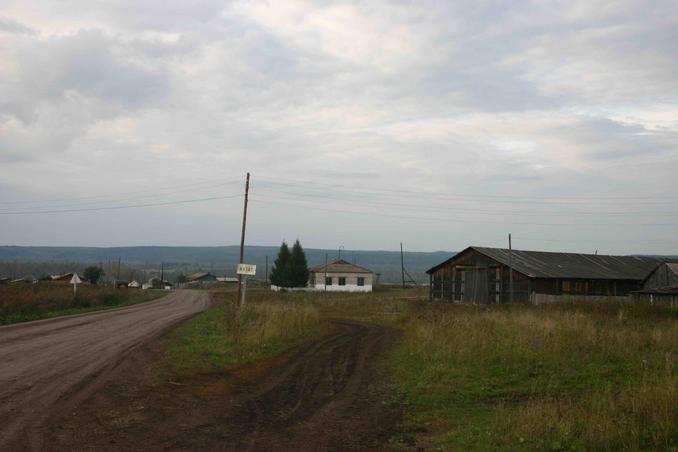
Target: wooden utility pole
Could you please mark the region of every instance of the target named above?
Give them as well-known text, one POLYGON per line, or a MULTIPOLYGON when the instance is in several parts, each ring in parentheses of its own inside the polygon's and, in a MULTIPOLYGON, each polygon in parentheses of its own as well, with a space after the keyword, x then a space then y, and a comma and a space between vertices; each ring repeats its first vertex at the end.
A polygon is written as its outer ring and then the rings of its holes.
POLYGON ((401 268, 402 288, 405 288, 405 274, 404 265, 403 246, 401 241, 400 246, 401 268))
POLYGON ((329 254, 325 253, 325 258, 324 277, 324 287, 325 293, 327 290, 327 267, 328 255, 329 254))
MULTIPOLYGON (((240 245, 239 264, 244 263, 244 246, 245 242, 246 222, 247 216, 248 198, 250 175, 249 171, 246 176, 246 178, 243 218, 242 222, 241 239, 240 245)), ((237 295, 236 306, 240 306, 244 303, 241 299, 243 292, 242 284, 243 278, 241 274, 238 274, 238 290, 237 295)))
POLYGON ((510 232, 508 236, 509 246, 509 254, 508 252, 509 260, 509 277, 510 303, 514 303, 514 285, 513 276, 512 253, 512 249, 511 236, 510 232))
POLYGON ((121 259, 119 256, 118 260, 116 276, 116 280, 115 287, 117 290, 117 283, 120 279, 120 271, 121 263, 121 259))
POLYGON ((163 289, 164 291, 164 262, 161 262, 161 268, 160 285, 160 289, 163 289))
POLYGON ((267 285, 268 283, 268 256, 265 256, 265 281, 267 285))

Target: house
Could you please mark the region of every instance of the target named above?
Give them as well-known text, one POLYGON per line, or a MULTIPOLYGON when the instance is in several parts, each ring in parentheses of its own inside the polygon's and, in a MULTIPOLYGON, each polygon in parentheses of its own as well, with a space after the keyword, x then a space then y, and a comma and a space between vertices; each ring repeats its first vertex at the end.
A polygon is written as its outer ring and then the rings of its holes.
POLYGON ((51 281, 58 282, 63 282, 70 283, 71 279, 73 278, 74 274, 73 272, 69 272, 71 273, 67 273, 60 275, 51 275, 51 281))
POLYGON ((512 250, 471 246, 445 261, 427 270, 430 278, 430 299, 460 302, 485 303, 528 302, 539 303, 585 297, 589 299, 606 299, 612 297, 627 297, 631 292, 641 288, 645 279, 661 262, 658 258, 630 256, 616 256, 570 253, 512 250), (510 271, 513 267, 513 297, 510 288, 510 271))
POLYGON ((314 267, 309 269, 309 286, 317 290, 355 292, 371 292, 373 284, 373 271, 348 262, 342 259, 338 259, 330 263, 314 267))
POLYGON ((199 272, 190 275, 186 277, 186 283, 191 284, 206 283, 217 282, 217 277, 208 272, 199 272))
POLYGON ((130 288, 137 288, 141 287, 141 285, 138 281, 134 280, 128 284, 129 289, 130 288))
POLYGON ((639 301, 647 301, 651 303, 660 301, 674 303, 678 302, 678 263, 674 262, 665 262, 660 265, 644 280, 642 289, 632 292, 633 299, 639 301))
POLYGON ((148 282, 142 284, 142 289, 158 289, 171 290, 173 285, 169 281, 163 280, 162 283, 160 277, 154 277, 150 279, 149 278, 148 282))

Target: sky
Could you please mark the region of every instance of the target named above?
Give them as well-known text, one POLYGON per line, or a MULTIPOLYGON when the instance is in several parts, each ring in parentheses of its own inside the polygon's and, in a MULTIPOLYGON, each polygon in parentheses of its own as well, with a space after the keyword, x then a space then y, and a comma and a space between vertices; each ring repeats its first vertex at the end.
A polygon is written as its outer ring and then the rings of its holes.
POLYGON ((584 252, 678 254, 678 1, 373 1, 367 2, 148 0, 105 2, 87 0, 25 1, 0 0, 0 245, 80 246, 175 245, 222 245, 239 243, 245 174, 251 172, 247 244, 274 245, 299 238, 306 247, 397 250, 401 241, 408 251, 458 250, 470 245, 506 247, 509 232, 517 249, 584 252))

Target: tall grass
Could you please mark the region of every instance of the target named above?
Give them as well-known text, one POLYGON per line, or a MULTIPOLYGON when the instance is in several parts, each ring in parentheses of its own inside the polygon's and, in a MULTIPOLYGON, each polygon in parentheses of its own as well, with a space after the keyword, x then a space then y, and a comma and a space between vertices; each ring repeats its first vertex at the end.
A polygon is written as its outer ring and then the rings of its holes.
POLYGON ((60 315, 71 314, 92 310, 146 301, 163 295, 166 293, 161 291, 131 289, 125 288, 116 289, 109 287, 85 284, 79 285, 77 292, 77 297, 73 297, 73 287, 69 284, 47 282, 49 283, 25 284, 14 284, 0 286, 0 324, 12 323, 33 320, 60 315))
POLYGON ((678 379, 678 319, 666 308, 617 303, 572 303, 547 306, 509 306, 421 305, 406 323, 404 338, 394 357, 395 381, 406 407, 408 427, 422 427, 430 432, 420 438, 430 446, 480 449, 489 448, 546 449, 577 448, 615 450, 633 450, 641 448, 666 448, 678 446, 678 394, 676 390, 678 379))
POLYGON ((248 304, 237 310, 233 303, 233 294, 220 293, 215 295, 217 302, 212 308, 188 321, 171 334, 167 349, 158 369, 158 375, 169 378, 181 379, 197 374, 222 370, 239 364, 274 355, 298 344, 312 336, 321 334, 323 330, 318 309, 303 300, 289 299, 283 294, 248 294, 248 304))

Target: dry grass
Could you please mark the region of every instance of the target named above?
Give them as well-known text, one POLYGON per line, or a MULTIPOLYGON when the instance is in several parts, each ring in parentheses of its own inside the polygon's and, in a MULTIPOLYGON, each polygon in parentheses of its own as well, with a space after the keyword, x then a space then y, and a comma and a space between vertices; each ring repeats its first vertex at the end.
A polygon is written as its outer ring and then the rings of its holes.
POLYGON ((72 314, 109 307, 125 305, 150 300, 162 296, 166 292, 150 290, 143 291, 136 289, 120 288, 122 289, 85 284, 81 284, 78 288, 77 297, 73 297, 73 289, 70 284, 48 282, 33 284, 14 284, 0 286, 0 324, 12 323, 33 320, 67 314, 72 314))
POLYGON ((678 446, 678 413, 677 374, 678 320, 668 309, 619 303, 588 304, 573 303, 551 306, 494 306, 422 305, 406 324, 404 339, 394 358, 396 383, 407 409, 407 428, 422 427, 430 433, 418 436, 429 447, 474 449, 497 448, 542 450, 575 448, 612 450, 665 449, 678 446))
POLYGON ((169 344, 162 361, 157 368, 157 375, 161 378, 183 379, 198 374, 222 370, 243 363, 274 355, 301 343, 304 339, 321 334, 323 330, 319 310, 309 303, 302 300, 289 299, 283 294, 276 294, 251 291, 248 295, 248 302, 242 309, 235 309, 233 302, 234 294, 221 292, 214 294, 216 302, 212 308, 190 320, 172 333, 169 344))

